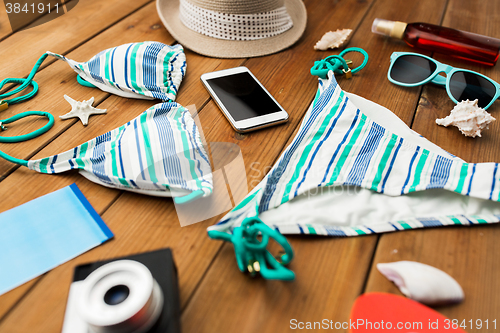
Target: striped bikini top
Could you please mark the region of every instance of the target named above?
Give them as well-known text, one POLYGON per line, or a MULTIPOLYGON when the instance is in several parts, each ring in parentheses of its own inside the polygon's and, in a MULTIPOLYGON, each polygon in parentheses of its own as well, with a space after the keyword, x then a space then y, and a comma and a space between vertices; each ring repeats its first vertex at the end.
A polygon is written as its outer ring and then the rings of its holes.
MULTIPOLYGON (((108 132, 63 153, 36 160, 25 161, 7 155, 0 151, 0 157, 42 173, 58 173, 77 168, 82 175, 90 180, 102 185, 155 196, 174 196, 176 202, 180 203, 211 194, 213 186, 209 159, 201 141, 198 129, 188 110, 174 102, 180 84, 184 76, 186 67, 185 55, 181 45, 170 46, 157 42, 142 42, 122 45, 101 52, 85 63, 80 63, 54 53, 48 52, 41 57, 29 76, 17 90, 23 90, 29 83, 36 87, 32 80, 36 71, 48 55, 53 56, 66 62, 78 73, 78 80, 82 85, 99 88, 104 91, 128 98, 159 99, 165 102, 153 106, 125 125, 108 132)), ((4 120, 0 124, 13 122, 20 118, 33 115, 49 117, 49 123, 41 129, 27 135, 15 137, 0 137, 0 142, 17 142, 35 137, 47 131, 54 122, 53 116, 45 112, 29 111, 4 120)))
POLYGON ((188 109, 174 102, 164 102, 153 106, 125 125, 108 132, 63 153, 41 159, 27 161, 17 160, 30 169, 43 173, 52 174, 76 169, 89 180, 108 187, 116 188, 154 196, 172 196, 179 203, 210 195, 213 187, 211 169, 208 156, 203 146, 198 129, 188 109))
POLYGON ((83 85, 91 87, 96 87, 104 91, 124 97, 144 99, 159 99, 165 101, 174 101, 180 84, 185 74, 186 66, 186 58, 181 44, 170 46, 159 42, 148 41, 144 42, 126 44, 108 49, 99 53, 86 62, 81 63, 52 52, 45 53, 64 61, 78 74, 78 82, 83 85))
POLYGON ((407 127, 394 113, 374 103, 341 90, 331 71, 328 79, 319 79, 319 87, 315 98, 306 114, 295 137, 266 176, 245 198, 216 225, 209 227, 209 236, 213 231, 213 238, 221 232, 230 233, 246 219, 260 219, 272 228, 284 234, 315 234, 339 236, 350 236, 442 225, 464 225, 500 222, 500 182, 497 163, 467 163, 438 147, 407 127))

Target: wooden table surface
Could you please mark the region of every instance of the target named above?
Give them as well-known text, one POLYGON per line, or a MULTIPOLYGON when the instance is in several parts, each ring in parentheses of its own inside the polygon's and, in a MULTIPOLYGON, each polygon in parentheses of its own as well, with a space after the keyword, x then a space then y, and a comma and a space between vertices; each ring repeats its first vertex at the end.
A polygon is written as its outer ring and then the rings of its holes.
MULTIPOLYGON (((396 287, 376 270, 376 263, 403 260, 414 260, 434 266, 452 275, 463 287, 466 297, 462 304, 437 308, 443 315, 460 320, 497 320, 500 327, 500 271, 498 256, 500 229, 498 225, 435 228, 349 238, 335 238, 298 236, 288 237, 297 256, 289 267, 297 273, 295 282, 267 281, 240 273, 237 268, 232 246, 208 239, 206 229, 222 216, 181 228, 171 198, 157 198, 106 188, 90 182, 75 172, 52 175, 40 174, 0 159, 0 213, 75 182, 115 235, 114 239, 1 296, 0 301, 0 332, 59 332, 62 326, 69 287, 74 267, 79 264, 168 247, 172 248, 179 275, 183 332, 289 332, 291 319, 304 322, 321 320, 346 321, 355 298, 365 292, 380 291, 400 294, 396 287)), ((293 137, 317 89, 317 79, 308 73, 314 62, 339 51, 313 51, 313 45, 327 31, 346 27, 354 30, 349 45, 364 48, 370 55, 368 65, 351 79, 337 78, 342 88, 387 107, 413 129, 431 141, 469 162, 500 162, 500 121, 494 122, 481 138, 464 138, 457 129, 437 126, 434 119, 447 116, 454 105, 442 88, 432 85, 416 88, 405 88, 391 84, 386 77, 392 51, 414 51, 402 41, 392 40, 370 33, 373 19, 380 18, 410 22, 427 22, 500 38, 500 1, 494 0, 304 0, 308 14, 307 28, 302 38, 292 47, 275 55, 246 59, 219 59, 204 57, 187 50, 187 74, 181 86, 177 101, 184 106, 195 105, 207 142, 228 142, 238 144, 243 154, 249 187, 255 186, 293 137), (199 81, 201 73, 238 66, 246 65, 290 114, 288 124, 242 135, 234 132, 199 81)), ((12 32, 4 8, 0 8, 0 78, 27 76, 38 57, 48 50, 84 62, 101 50, 131 42, 154 40, 169 44, 176 43, 160 22, 155 3, 148 0, 80 0, 72 10, 57 19, 27 30, 12 32)), ((35 78, 41 88, 38 95, 30 101, 12 106, 1 114, 2 120, 25 110, 44 110, 56 116, 54 127, 44 135, 26 142, 14 144, 0 144, 0 150, 19 158, 31 159, 49 156, 72 148, 131 120, 156 102, 127 99, 78 85, 74 72, 64 62, 47 59, 35 78), (79 101, 95 96, 95 107, 108 109, 107 115, 92 116, 86 128, 76 119, 60 120, 58 116, 69 112, 69 105, 63 98, 64 93, 79 101)), ((480 72, 500 82, 500 70, 475 65, 440 55, 434 55, 439 61, 480 72)), ((25 133, 41 126, 44 121, 30 119, 19 122, 2 136, 25 133)), ((500 105, 498 101, 488 111, 498 118, 500 105)), ((480 330, 468 327, 467 332, 497 332, 493 328, 480 330)), ((361 58, 353 57, 355 64, 361 58)))

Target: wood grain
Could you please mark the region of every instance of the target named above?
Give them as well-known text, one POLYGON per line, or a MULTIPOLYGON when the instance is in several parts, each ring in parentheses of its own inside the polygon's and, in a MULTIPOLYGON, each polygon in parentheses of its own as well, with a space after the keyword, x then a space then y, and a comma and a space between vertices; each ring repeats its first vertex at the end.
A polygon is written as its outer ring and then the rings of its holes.
MULTIPOLYGON (((352 302, 361 291, 366 275, 366 264, 370 262, 376 241, 376 237, 366 237, 350 240, 293 237, 291 242, 297 257, 290 266, 297 274, 296 281, 287 283, 257 279, 252 280, 237 270, 232 246, 225 244, 183 314, 183 329, 188 332, 232 332, 236 330, 246 332, 271 332, 289 330, 291 318, 302 320, 320 320, 324 318, 335 320, 346 319, 350 309, 344 305, 352 302), (343 283, 349 284, 349 288, 344 288, 343 283)), ((317 80, 308 73, 314 61, 324 57, 326 53, 312 51, 312 45, 325 31, 336 28, 331 22, 339 27, 351 25, 354 29, 365 13, 358 2, 346 2, 335 4, 334 15, 325 19, 322 13, 328 10, 333 11, 332 2, 316 1, 306 1, 309 23, 305 37, 289 50, 267 57, 265 62, 250 58, 245 64, 261 81, 290 115, 290 122, 285 125, 247 134, 234 134, 213 103, 209 103, 200 115, 200 120, 213 130, 204 133, 210 138, 214 132, 218 141, 237 143, 242 151, 245 162, 249 187, 253 188, 269 169, 296 129, 309 105, 315 92, 317 80), (348 18, 345 13, 351 14, 348 18)), ((364 10, 370 9, 370 3, 363 3, 364 10)))
POLYGON ((8 0, 4 1, 5 7, 4 6, 5 11, 2 16, 5 14, 5 21, 0 21, 1 22, 5 22, 7 27, 10 26, 11 29, 4 29, 0 28, 0 40, 4 39, 13 32, 15 32, 42 24, 50 20, 55 19, 65 14, 65 10, 60 0, 38 0, 37 2, 19 1, 14 1, 8 0), (16 3, 20 4, 18 16, 16 15, 14 7, 16 3), (9 10, 11 10, 11 16, 7 15, 7 4, 10 4, 9 10), (39 12, 39 4, 42 4, 42 13, 39 12))
MULTIPOLYGON (((39 138, 18 144, 1 144, 2 150, 17 157, 29 158, 47 143, 56 138, 48 147, 36 156, 40 158, 65 151, 121 125, 136 116, 156 102, 150 101, 136 101, 113 97, 104 104, 100 103, 110 95, 99 90, 82 87, 76 83, 74 74, 64 62, 57 62, 49 66, 35 77, 42 88, 38 96, 26 103, 15 105, 2 113, 6 117, 34 107, 51 112, 56 116, 56 124, 50 132, 39 138), (69 111, 65 101, 61 96, 66 93, 77 100, 89 99, 92 95, 96 97, 95 106, 108 109, 108 115, 91 117, 87 127, 83 127, 79 121, 74 120, 62 121, 57 116, 69 111), (69 129, 68 133, 60 134, 69 129), (57 76, 59 80, 52 80, 57 76)), ((102 45, 118 45, 122 43, 146 40, 155 40, 172 44, 172 38, 160 24, 155 5, 151 3, 145 7, 70 53, 68 57, 75 59, 87 59, 102 50, 102 45)), ((5 189, 0 211, 6 210, 70 184, 75 181, 89 183, 80 176, 75 174, 66 181, 54 181, 60 176, 41 175, 29 170, 22 168, 0 184, 0 192, 5 189), (51 181, 47 185, 47 178, 51 181)), ((182 84, 188 88, 180 90, 178 101, 185 104, 204 105, 210 96, 199 84, 199 76, 205 72, 239 65, 241 60, 208 59, 192 53, 187 55, 191 66, 182 84)), ((30 288, 31 284, 26 284, 1 297, 0 319, 11 306, 30 288)), ((9 128, 9 136, 28 132, 40 126, 43 121, 28 121, 9 128)), ((91 202, 97 205, 98 211, 103 212, 117 196, 118 191, 109 197, 98 194, 85 194, 94 198, 91 202)), ((6 161, 0 160, 0 168, 5 176, 18 167, 6 161)))
MULTIPOLYGON (((427 1, 411 1, 377 0, 365 17, 350 41, 348 46, 360 46, 369 53, 369 60, 367 66, 361 71, 353 75, 353 79, 339 82, 345 91, 352 92, 386 107, 400 117, 407 125, 411 124, 418 101, 421 88, 405 89, 389 82, 387 75, 390 63, 390 55, 396 51, 414 51, 404 41, 390 38, 371 33, 371 27, 375 18, 408 22, 426 22, 438 24, 446 7, 446 0, 427 1), (430 7, 434 8, 428 11, 430 7)), ((362 60, 358 60, 353 65, 359 64, 362 60)))
POLYGON ((226 244, 210 269, 182 316, 183 332, 281 332, 290 330, 292 318, 302 322, 327 320, 342 321, 349 317, 350 305, 361 291, 376 239, 375 237, 361 237, 353 239, 331 239, 320 237, 288 237, 296 255, 289 268, 296 272, 296 280, 291 282, 263 280, 262 278, 251 278, 237 270, 232 246, 226 244))
MULTIPOLYGON (((490 226, 452 227, 408 231, 381 236, 368 281, 366 291, 381 291, 399 294, 397 288, 376 270, 375 265, 380 262, 389 262, 403 260, 411 260, 428 264, 447 272, 461 284, 465 293, 465 301, 459 305, 436 308, 439 312, 452 319, 458 319, 461 324, 464 319, 467 325, 466 332, 489 332, 484 325, 480 330, 475 325, 476 319, 494 321, 500 312, 500 302, 498 297, 500 286, 497 277, 500 272, 498 261, 494 254, 498 249, 499 225, 490 226), (470 325, 471 318, 474 324, 470 325)), ((419 102, 412 128, 425 137, 453 154, 469 162, 500 162, 499 142, 500 128, 498 123, 494 122, 481 138, 466 138, 455 127, 445 128, 435 124, 435 119, 447 116, 454 105, 443 88, 429 84, 424 86, 422 96, 419 102)), ((500 37, 500 26, 491 23, 498 17, 500 7, 497 1, 484 1, 480 3, 458 0, 450 0, 441 25, 496 37, 500 37)), ((500 70, 496 67, 490 68, 455 59, 445 55, 434 54, 437 60, 450 65, 480 72, 498 81, 500 77, 500 70)), ((498 102, 488 109, 494 116, 499 109, 498 102)))
MULTIPOLYGON (((110 95, 97 89, 84 88, 76 82, 76 75, 64 61, 58 61, 35 75, 35 81, 39 84, 40 90, 36 96, 27 102, 10 106, 8 110, 2 112, 2 120, 26 110, 40 110, 52 113, 55 118, 55 124, 49 133, 29 141, 15 144, 1 144, 0 149, 6 153, 21 159, 29 159, 41 148, 79 120, 73 119, 63 121, 58 117, 72 110, 62 96, 66 94, 79 101, 95 97, 94 106, 98 105, 110 95)), ((167 44, 174 42, 171 36, 161 27, 159 18, 156 17, 156 21, 152 21, 151 17, 157 14, 155 4, 151 3, 142 10, 120 22, 65 56, 78 61, 86 61, 99 52, 103 50, 103 45, 110 47, 130 42, 136 42, 150 39, 162 41, 167 44)), ((46 119, 30 117, 9 126, 5 136, 13 136, 28 133, 46 124, 46 119)), ((11 163, 0 159, 0 179, 2 179, 17 167, 11 163)), ((59 43, 60 39, 53 39, 52 43, 44 46, 48 48, 59 43)), ((24 63, 26 74, 31 68, 31 63, 24 63)), ((78 43, 83 43, 87 37, 84 33, 78 43)), ((79 29, 78 25, 71 25, 69 29, 79 29)), ((29 37, 19 40, 29 43, 29 37)), ((33 56, 31 52, 25 52, 25 56, 33 56)), ((80 4, 72 10, 76 11, 80 9, 80 4)), ((95 117, 91 117, 91 123, 95 117)), ((60 18, 55 21, 64 19, 60 18)), ((2 45, 6 44, 5 40, 2 45)))
MULTIPOLYGON (((27 76, 31 69, 39 58, 48 50, 60 54, 65 54, 107 28, 112 26, 134 11, 145 5, 149 0, 124 1, 120 0, 100 1, 80 0, 77 6, 66 14, 56 19, 36 27, 16 33, 1 42, 0 58, 5 65, 0 68, 0 78, 17 77, 27 76)), ((56 60, 48 59, 43 63, 44 67, 56 60)))
MULTIPOLYGON (((336 321, 344 321, 348 319, 351 304, 363 288, 366 264, 370 262, 377 237, 364 237, 346 242, 335 239, 293 238, 292 245, 298 254, 291 267, 297 274, 297 281, 287 284, 269 281, 248 281, 235 269, 229 271, 234 262, 231 246, 225 245, 222 252, 216 259, 183 315, 183 326, 188 331, 207 331, 230 332, 236 329, 247 332, 274 331, 289 331, 291 318, 301 321, 319 321, 326 318, 336 321), (323 254, 333 254, 339 261, 316 259, 323 254), (341 281, 349 280, 349 288, 343 288, 341 281), (203 326, 201 319, 215 318, 203 326), (345 246, 352 246, 352 253, 346 253, 345 246), (336 281, 340 273, 343 277, 336 281), (214 319, 223 317, 223 321, 214 319), (205 306, 209 301, 210 307, 205 306)), ((309 103, 301 102, 309 99, 301 93, 309 89, 309 84, 300 88, 292 80, 297 77, 309 83, 308 77, 300 73, 300 69, 309 57, 320 57, 300 43, 292 49, 293 53, 281 52, 277 63, 272 63, 273 55, 264 63, 252 58, 244 64, 250 68, 291 115, 291 123, 300 120, 309 103), (285 68, 280 68, 282 62, 296 69, 293 75, 288 74, 285 68), (295 111, 300 107, 303 111, 295 111)), ((228 129, 217 130, 221 141, 239 142, 246 164, 253 163, 249 177, 249 186, 253 187, 270 164, 263 162, 274 154, 274 147, 281 146, 286 132, 290 133, 290 124, 269 131, 234 137, 227 136, 228 129), (274 138, 274 131, 279 131, 279 138, 274 138), (266 146, 265 141, 274 143, 266 146)), ((370 98, 377 96, 379 103, 390 106, 395 98, 391 93, 398 89, 385 85, 386 77, 384 72, 369 62, 368 66, 351 80, 338 79, 343 89, 370 98)), ((349 46, 360 46, 376 58, 374 62, 379 63, 384 59, 389 59, 390 53, 397 49, 398 42, 380 50, 378 37, 366 36, 374 17, 386 17, 388 9, 397 12, 397 8, 406 8, 408 4, 402 1, 397 3, 386 1, 373 6, 353 35, 349 46)), ((305 2, 309 12, 307 43, 311 42, 312 36, 325 29, 325 22, 310 16, 327 10, 321 6, 332 6, 331 2, 320 3, 305 2)), ((363 13, 347 7, 346 3, 338 3, 331 20, 342 26, 344 11, 361 15, 363 13)), ((403 99, 414 107, 418 99, 418 92, 404 92, 397 100, 403 99)), ((396 113, 401 116, 406 114, 406 123, 410 123, 414 113, 398 104, 396 113)), ((444 11, 445 1, 437 2, 438 13, 429 13, 426 19, 438 21, 440 17, 439 8, 444 11)), ((210 103, 200 117, 217 116, 210 110, 216 107, 210 103)), ((349 24, 356 28, 356 21, 351 14, 349 24)), ((415 19, 422 16, 415 7, 415 19)), ((215 119, 209 123, 215 126, 221 123, 215 119)), ((429 1, 418 6, 432 5, 429 1)))
MULTIPOLYGON (((94 106, 98 105, 110 95, 98 89, 87 88, 78 84, 76 80, 76 74, 64 61, 57 61, 35 75, 35 80, 39 85, 40 91, 35 97, 26 102, 12 105, 7 110, 2 112, 2 119, 7 118, 26 110, 40 110, 52 113, 55 118, 55 124, 49 133, 35 139, 16 144, 1 144, 2 149, 5 153, 14 155, 18 158, 29 159, 37 151, 78 121, 78 119, 62 120, 58 118, 72 109, 63 97, 64 93, 76 100, 80 101, 95 97, 94 106)), ((160 21, 152 22, 148 20, 156 11, 155 4, 151 3, 138 12, 115 25, 65 56, 76 61, 86 61, 99 52, 103 50, 103 45, 116 46, 129 42, 133 42, 150 39, 159 40, 169 45, 174 41, 165 30, 154 27, 154 23, 159 24, 160 21)), ((10 125, 4 135, 11 136, 28 133, 43 125, 47 121, 42 118, 29 118, 10 125)), ((13 170, 16 166, 4 160, 0 160, 0 180, 13 170)), ((90 117, 90 124, 100 117, 90 117)))
POLYGON ((21 286, 14 289, 6 293, 1 296, 0 309, 0 321, 8 312, 12 310, 16 303, 25 296, 28 291, 35 286, 39 279, 34 279, 27 282, 21 286))
MULTIPOLYGON (((463 136, 455 126, 446 128, 435 124, 435 119, 447 117, 455 105, 448 96, 444 88, 433 85, 426 85, 423 89, 423 94, 415 118, 413 129, 451 153, 462 158, 468 162, 500 162, 500 143, 498 139, 500 135, 500 125, 498 121, 492 123, 489 130, 484 130, 481 138, 471 138, 463 136)), ((499 16, 500 4, 496 1, 484 1, 476 4, 466 1, 455 0, 449 2, 448 9, 443 22, 443 26, 450 26, 476 33, 500 38, 500 26, 491 24, 492 20, 499 16), (489 17, 486 21, 483 17, 489 17)), ((446 55, 436 54, 433 56, 439 61, 455 67, 469 69, 483 74, 500 83, 500 71, 498 66, 492 67, 482 66, 456 59, 446 55)), ((500 103, 496 102, 488 110, 495 118, 500 110, 500 103)))
POLYGON ((8 17, 5 6, 0 6, 0 41, 4 38, 12 33, 12 31, 11 27, 9 23, 8 17))
MULTIPOLYGON (((32 140, 15 144, 0 144, 0 150, 15 157, 23 159, 30 159, 38 150, 80 120, 75 119, 62 120, 58 117, 72 110, 62 95, 66 94, 78 101, 87 100, 93 96, 95 99, 94 106, 98 106, 109 94, 97 89, 83 87, 76 82, 76 74, 64 61, 57 61, 36 75, 35 79, 41 89, 36 96, 27 102, 12 105, 8 110, 2 112, 2 120, 20 112, 28 110, 40 110, 52 113, 56 119, 54 127, 46 134, 32 140)), ((117 46, 122 44, 147 40, 154 40, 169 44, 175 42, 162 26, 156 12, 155 3, 151 3, 135 13, 66 55, 69 58, 78 61, 86 61, 99 52, 103 50, 103 44, 107 47, 117 46)), ((195 96, 185 103, 203 105, 209 97, 199 80, 194 74, 213 70, 220 66, 220 60, 207 61, 194 55, 183 83, 183 87, 187 96, 195 96)), ((8 126, 8 130, 4 134, 10 136, 28 133, 46 124, 46 119, 32 117, 8 126)), ((2 159, 0 163, 0 180, 12 172, 17 166, 2 159)), ((92 116, 89 121, 90 125, 96 121, 105 121, 107 116, 92 116)), ((230 61, 228 67, 241 61, 230 61)), ((80 128, 85 128, 79 123, 80 128)))
MULTIPOLYGON (((167 247, 172 248, 178 272, 182 304, 186 303, 191 293, 197 285, 221 244, 210 241, 206 234, 206 229, 213 221, 204 222, 181 228, 178 221, 170 199, 151 197, 129 193, 124 193, 104 214, 100 211, 105 222, 111 229, 116 236, 113 240, 58 267, 47 274, 7 317, 0 326, 0 330, 8 332, 26 332, 32 327, 37 327, 37 332, 52 332, 61 330, 66 303, 68 289, 73 273, 73 269, 76 265, 88 262, 118 257, 167 247)), ((94 198, 92 191, 82 188, 83 193, 90 199, 94 198)), ((99 186, 92 184, 93 188, 99 186)))
MULTIPOLYGON (((383 235, 377 245, 378 236, 337 239, 317 237, 288 237, 297 255, 290 267, 297 273, 297 281, 290 283, 252 279, 237 270, 232 246, 211 240, 206 235, 206 228, 217 221, 220 216, 181 229, 172 201, 109 189, 90 182, 73 171, 58 175, 44 175, 0 161, 0 212, 75 182, 115 234, 115 239, 60 266, 46 274, 0 297, 0 332, 53 332, 61 329, 68 290, 74 266, 80 263, 111 258, 171 246, 179 270, 183 332, 232 332, 289 331, 291 318, 300 321, 347 320, 353 300, 364 291, 399 292, 375 270, 374 263, 406 259, 422 261, 447 271, 461 283, 466 293, 466 302, 459 306, 439 309, 443 314, 459 319, 491 319, 499 312, 497 266, 495 259, 497 226, 420 230, 383 235)), ((375 17, 411 22, 420 21, 447 25, 494 36, 499 29, 494 20, 499 11, 494 0, 475 5, 464 0, 426 0, 415 2, 399 0, 348 0, 338 1, 304 0, 308 10, 308 24, 305 34, 292 48, 274 55, 249 59, 215 59, 203 57, 186 50, 188 69, 177 100, 181 105, 194 105, 207 142, 224 142, 238 145, 244 157, 248 188, 256 186, 293 137, 316 90, 317 80, 308 73, 314 62, 338 51, 313 52, 312 47, 325 31, 346 28, 356 30, 348 46, 360 46, 369 52, 369 64, 351 80, 337 77, 342 88, 386 106, 425 136, 461 157, 473 160, 497 159, 496 124, 485 135, 481 145, 449 135, 451 128, 440 132, 428 124, 449 111, 447 95, 439 87, 404 88, 390 84, 386 77, 392 51, 414 51, 402 42, 371 34, 369 29, 375 17), (199 81, 201 73, 242 65, 248 66, 290 114, 290 121, 286 124, 243 135, 235 133, 199 81)), ((105 48, 133 41, 156 40, 168 43, 174 42, 158 20, 154 3, 111 0, 103 2, 82 1, 68 14, 42 26, 14 34, 0 43, 2 62, 13 66, 0 66, 0 77, 26 75, 37 58, 47 49, 65 54, 76 60, 85 60, 105 48)), ((57 120, 54 130, 37 139, 13 146, 2 144, 0 148, 17 157, 45 157, 67 150, 123 124, 143 111, 155 102, 125 99, 76 85, 72 71, 62 62, 48 63, 36 77, 41 86, 40 94, 31 101, 2 113, 2 117, 33 108, 49 111, 57 115, 66 113, 68 107, 62 97, 64 93, 84 99, 94 95, 99 108, 108 108, 108 115, 92 117, 85 130, 79 122, 57 120)), ((27 132, 40 125, 41 121, 25 121, 9 128, 9 135, 27 132)), ((494 69, 467 67, 485 73, 498 81, 498 72, 494 69)), ((354 66, 362 59, 353 53, 354 66)))
MULTIPOLYGON (((57 117, 71 110, 66 101, 62 98, 63 94, 67 94, 77 100, 83 100, 95 96, 94 105, 98 105, 109 95, 97 89, 91 89, 83 87, 76 83, 74 72, 65 63, 58 61, 36 75, 35 80, 40 84, 40 90, 36 97, 27 102, 11 106, 8 110, 2 112, 2 120, 25 110, 41 110, 50 112, 56 117, 55 125, 50 132, 35 139, 15 144, 0 144, 1 150, 16 157, 26 159, 31 157, 49 142, 73 125, 80 126, 80 132, 83 127, 76 119, 62 121, 57 117)), ((165 36, 170 44, 173 40, 161 29, 151 29, 149 25, 142 23, 156 11, 153 3, 144 10, 116 25, 109 31, 102 34, 80 48, 69 54, 69 58, 80 59, 88 59, 102 49, 102 45, 108 45, 112 42, 129 41, 139 40, 151 36, 150 31, 165 36), (135 30, 133 25, 139 25, 135 30)), ((4 205, 1 211, 9 209, 66 185, 71 185, 71 181, 62 185, 57 183, 52 183, 53 187, 49 187, 39 192, 35 189, 45 186, 47 177, 38 184, 29 182, 24 185, 17 183, 1 182, 0 189, 7 191, 2 196, 4 205)), ((37 280, 33 280, 0 297, 0 318, 28 291, 37 280)), ((17 135, 30 132, 44 124, 46 120, 29 118, 8 126, 7 136, 17 135)), ((2 159, 0 163, 0 180, 18 167, 17 166, 2 159)), ((24 69, 26 73, 30 70, 30 64, 26 64, 24 69)), ((28 169, 20 172, 31 174, 28 169)), ((90 127, 94 119, 90 118, 90 127)), ((75 143, 75 146, 82 142, 75 143)))
MULTIPOLYGON (((151 219, 151 223, 160 224, 164 221, 170 221, 182 236, 173 238, 177 240, 191 233, 195 239, 206 239, 206 227, 217 220, 212 220, 202 228, 196 226, 198 231, 193 233, 194 225, 180 229, 171 199, 165 198, 159 199, 134 195, 133 201, 139 203, 135 204, 126 203, 125 208, 136 207, 135 218, 133 213, 126 210, 120 214, 111 212, 109 220, 104 213, 122 192, 103 187, 90 182, 75 172, 69 172, 58 175, 50 175, 40 174, 24 168, 20 168, 6 178, 0 185, 0 196, 7 199, 0 204, 0 212, 75 182, 93 206, 115 233, 114 222, 122 225, 124 221, 134 221, 134 223, 126 223, 128 235, 133 238, 132 245, 125 242, 121 249, 129 249, 130 253, 146 251, 151 243, 149 238, 155 235, 157 231, 152 231, 145 236, 136 239, 135 222, 143 219, 145 214, 155 214, 155 219, 151 219), (160 206, 167 210, 161 214, 158 210, 160 206), (165 219, 160 218, 166 213, 165 219)), ((90 124, 85 131, 81 131, 81 125, 77 123, 70 128, 36 155, 36 158, 49 156, 56 153, 67 150, 121 125, 139 114, 151 105, 152 101, 138 101, 112 96, 104 101, 100 106, 109 110, 108 117, 105 122, 90 124)), ((21 332, 25 331, 34 326, 44 325, 47 315, 44 311, 50 311, 52 316, 53 308, 41 306, 48 301, 47 297, 39 297, 30 293, 29 297, 24 298, 10 314, 0 323, 0 332, 3 327, 14 330, 13 326, 21 332), (17 320, 17 315, 25 316, 25 312, 34 307, 38 309, 32 321, 28 320, 22 321, 28 326, 20 325, 17 320)), ((65 267, 66 275, 52 271, 44 276, 41 283, 41 289, 56 289, 61 285, 68 285, 64 279, 71 276, 72 267, 84 261, 69 261, 65 267)), ((190 274, 184 275, 187 280, 200 278, 205 269, 203 266, 210 262, 210 258, 199 257, 197 262, 190 259, 188 270, 193 269, 198 271, 200 275, 190 274)), ((214 255, 220 245, 215 242, 208 242, 212 247, 212 251, 205 250, 199 251, 200 255, 214 255)), ((53 302, 64 305, 67 294, 67 289, 62 288, 62 294, 56 293, 57 300, 53 302)), ((220 60, 207 59, 201 61, 214 62, 211 66, 207 64, 201 68, 211 67, 220 65, 220 60)), ((170 246, 169 242, 160 241, 157 246, 161 247, 170 246)), ((18 300, 11 297, 6 300, 0 298, 1 302, 14 302, 18 300)), ((190 288, 193 290, 198 281, 193 281, 190 288)), ((61 319, 64 314, 64 306, 59 313, 61 319)), ((103 259, 100 257, 91 257, 87 260, 103 259)), ((50 322, 59 326, 63 321, 50 322)), ((195 96, 185 98, 191 100, 197 100, 195 96)), ((18 288, 29 289, 29 284, 18 288)), ((182 253, 188 249, 182 249, 176 250, 182 253)), ((121 235, 117 234, 116 239, 120 240, 121 235)), ((47 332, 53 331, 51 325, 47 332)), ((179 93, 179 100, 183 99, 179 93)), ((166 235, 171 235, 169 230, 166 235)), ((233 60, 227 63, 232 64, 233 60)))
MULTIPOLYGON (((500 292, 500 283, 497 277, 500 272, 497 257, 493 254, 499 250, 499 243, 500 229, 498 225, 489 226, 450 227, 422 230, 415 230, 382 235, 379 242, 365 292, 387 292, 401 295, 398 289, 376 269, 376 264, 404 260, 415 261, 430 265, 442 270, 455 278, 464 290, 465 299, 461 304, 450 306, 442 306, 435 309, 449 318, 468 322, 471 318, 474 323, 478 319, 493 321, 498 318, 500 311, 500 300, 497 296, 500 292)), ((482 330, 475 327, 471 329, 469 322, 466 332, 488 332, 484 325, 482 330)), ((489 331, 493 331, 491 326, 489 331)))

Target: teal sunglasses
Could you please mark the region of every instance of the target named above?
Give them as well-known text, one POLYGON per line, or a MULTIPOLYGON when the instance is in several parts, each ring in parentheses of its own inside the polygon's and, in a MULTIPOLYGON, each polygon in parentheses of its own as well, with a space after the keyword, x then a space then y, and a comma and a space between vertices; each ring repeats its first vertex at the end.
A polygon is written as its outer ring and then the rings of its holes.
POLYGON ((445 86, 449 97, 456 103, 466 100, 472 101, 478 98, 478 104, 481 108, 486 109, 490 107, 496 99, 500 98, 500 84, 481 74, 473 71, 453 67, 439 62, 427 56, 415 53, 405 52, 395 52, 390 56, 391 64, 388 73, 388 78, 392 83, 403 86, 412 87, 421 85, 431 82, 438 85, 445 86), (446 77, 439 75, 441 73, 445 73, 446 77))

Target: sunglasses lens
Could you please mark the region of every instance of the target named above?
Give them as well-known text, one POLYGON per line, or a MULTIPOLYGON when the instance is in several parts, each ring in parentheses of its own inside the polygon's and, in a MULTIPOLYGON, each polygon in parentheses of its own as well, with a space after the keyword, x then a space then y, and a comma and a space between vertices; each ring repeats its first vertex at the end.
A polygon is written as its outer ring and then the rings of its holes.
POLYGON ((478 98, 478 106, 482 108, 486 107, 492 100, 496 92, 495 86, 488 80, 474 73, 457 71, 450 77, 450 91, 453 97, 458 101, 468 100, 472 101, 478 98))
POLYGON ((395 81, 400 83, 411 84, 415 84, 421 82, 430 77, 432 73, 436 70, 437 65, 433 62, 426 58, 418 56, 412 55, 405 55, 398 57, 394 63, 390 72, 390 77, 395 81))

